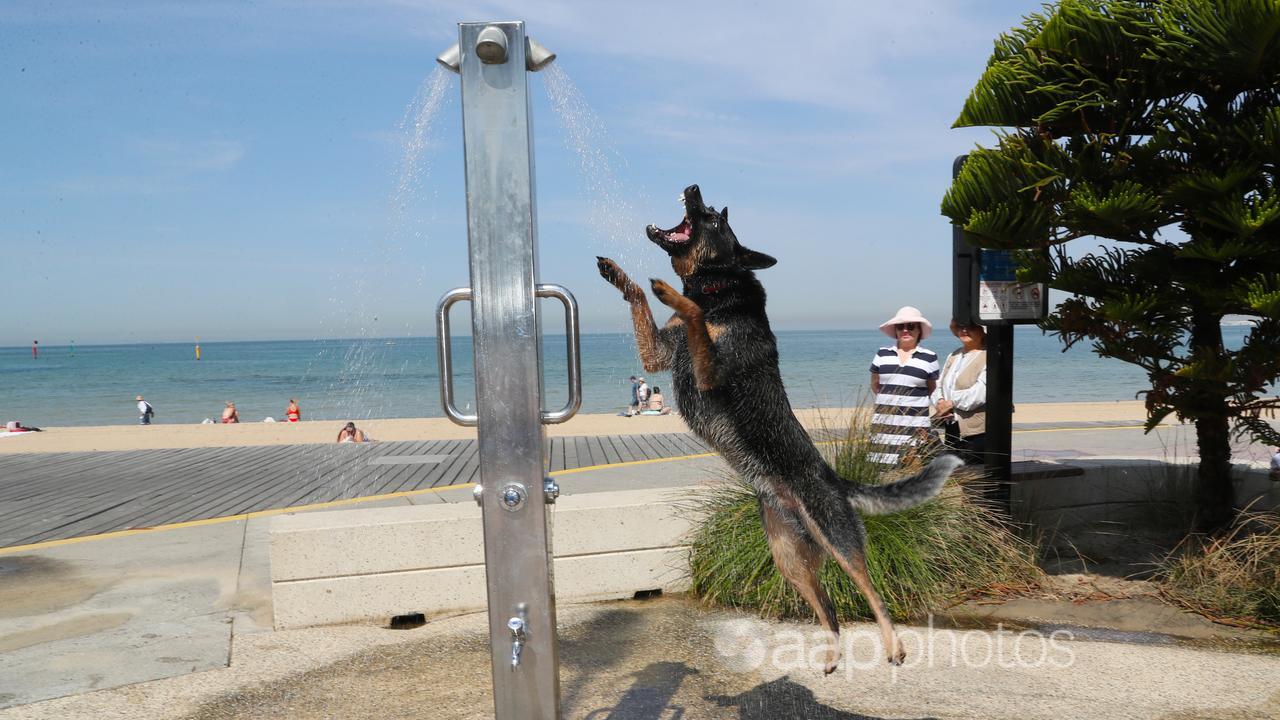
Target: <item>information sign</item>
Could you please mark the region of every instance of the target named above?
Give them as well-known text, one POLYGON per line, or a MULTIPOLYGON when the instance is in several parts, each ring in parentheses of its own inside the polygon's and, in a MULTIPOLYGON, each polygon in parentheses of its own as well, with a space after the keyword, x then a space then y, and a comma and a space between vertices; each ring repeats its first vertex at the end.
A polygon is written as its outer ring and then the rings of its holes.
POLYGON ((1016 281, 1016 263, 1010 250, 981 249, 977 298, 978 302, 977 315, 980 324, 1007 322, 1034 322, 1043 319, 1047 312, 1047 287, 1042 283, 1028 283, 1016 281))

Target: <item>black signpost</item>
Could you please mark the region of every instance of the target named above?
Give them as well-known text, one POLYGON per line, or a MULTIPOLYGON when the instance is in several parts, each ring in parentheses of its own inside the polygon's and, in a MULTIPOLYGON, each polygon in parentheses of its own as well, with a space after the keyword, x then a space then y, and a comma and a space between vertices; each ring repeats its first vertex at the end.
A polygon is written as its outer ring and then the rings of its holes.
MULTIPOLYGON (((1019 283, 1016 278, 1016 263, 1012 251, 984 249, 971 242, 961 226, 953 225, 953 318, 985 326, 986 332, 987 364, 986 427, 986 472, 993 484, 988 499, 1008 513, 1010 500, 1011 448, 1013 389, 1014 325, 1036 323, 1048 314, 1047 286, 1039 283, 1019 283)), ((967 156, 959 156, 953 164, 953 179, 957 176, 967 156)))

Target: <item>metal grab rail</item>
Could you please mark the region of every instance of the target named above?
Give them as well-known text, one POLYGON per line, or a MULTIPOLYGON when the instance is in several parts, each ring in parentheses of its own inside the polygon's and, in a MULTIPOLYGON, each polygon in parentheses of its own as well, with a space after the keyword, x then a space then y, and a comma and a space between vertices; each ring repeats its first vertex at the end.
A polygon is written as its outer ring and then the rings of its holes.
MULTIPOLYGON (((555 424, 562 423, 573 417, 581 407, 581 390, 579 312, 576 300, 570 291, 562 286, 553 284, 538 284, 536 288, 535 297, 559 299, 564 306, 566 325, 566 354, 569 389, 568 401, 564 407, 554 412, 544 410, 539 413, 542 424, 555 424)), ((464 426, 473 427, 478 425, 478 414, 465 414, 458 410, 454 402, 451 338, 449 311, 456 302, 473 300, 471 288, 456 288, 447 292, 438 303, 436 316, 438 364, 441 383, 441 399, 445 415, 455 423, 464 426)))
POLYGON ((463 300, 472 301, 472 292, 470 287, 453 289, 447 292, 438 303, 436 320, 437 334, 438 367, 440 374, 442 406, 447 417, 455 423, 463 426, 474 427, 478 425, 478 414, 467 415, 458 411, 453 401, 454 389, 453 385, 451 339, 449 317, 449 311, 453 304, 463 300))
POLYGON ((541 411, 540 415, 542 424, 556 424, 565 422, 575 415, 581 405, 580 351, 578 306, 572 294, 563 286, 552 284, 538 284, 536 288, 536 298, 555 298, 561 301, 565 308, 566 330, 566 357, 568 369, 569 394, 567 404, 556 412, 541 411))

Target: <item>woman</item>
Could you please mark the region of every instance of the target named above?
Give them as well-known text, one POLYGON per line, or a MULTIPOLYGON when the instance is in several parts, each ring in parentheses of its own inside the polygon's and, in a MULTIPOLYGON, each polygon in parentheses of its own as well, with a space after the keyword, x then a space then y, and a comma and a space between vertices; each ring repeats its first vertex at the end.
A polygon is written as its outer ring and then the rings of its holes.
POLYGON ((948 446, 956 450, 966 463, 979 464, 984 463, 985 438, 986 363, 985 330, 981 326, 952 320, 949 327, 963 345, 948 356, 943 367, 939 384, 932 397, 935 408, 934 417, 943 422, 948 446))
POLYGON ((357 428, 354 422, 348 422, 339 432, 337 438, 337 443, 359 443, 370 442, 365 433, 357 428))
POLYGON ((641 414, 656 414, 663 415, 671 413, 671 409, 665 405, 665 399, 659 387, 654 386, 647 403, 647 407, 641 414))
POLYGON ((904 449, 918 444, 930 434, 929 399, 936 386, 939 370, 936 353, 919 346, 920 341, 929 337, 932 331, 931 323, 914 307, 904 306, 890 319, 878 327, 882 332, 896 341, 894 345, 880 348, 871 365, 871 387, 876 396, 872 424, 871 452, 867 455, 870 461, 886 465, 898 465, 904 449))
POLYGON ((295 423, 300 421, 300 408, 295 399, 291 398, 286 409, 286 413, 287 422, 295 423))
POLYGON ((221 421, 224 424, 239 423, 238 413, 233 402, 228 401, 225 406, 224 410, 222 414, 221 421))

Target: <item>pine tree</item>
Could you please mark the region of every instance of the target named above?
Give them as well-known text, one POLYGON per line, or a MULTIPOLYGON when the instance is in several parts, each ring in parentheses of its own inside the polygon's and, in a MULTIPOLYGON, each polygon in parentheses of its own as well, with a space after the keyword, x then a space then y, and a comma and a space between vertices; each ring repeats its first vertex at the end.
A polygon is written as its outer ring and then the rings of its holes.
POLYGON ((1152 387, 1144 392, 1148 431, 1170 415, 1195 424, 1199 453, 1199 529, 1213 531, 1232 517, 1231 430, 1274 445, 1280 438, 1265 420, 1280 403, 1263 393, 1280 375, 1280 99, 1280 0, 1061 0, 998 38, 991 58, 954 126, 998 126, 996 147, 975 149, 943 200, 942 211, 986 247, 1022 249, 1020 279, 1044 282, 1069 294, 1042 325, 1069 346, 1090 339, 1096 353, 1135 364, 1146 370, 1152 387), (1240 350, 1225 349, 1220 324, 1230 314, 1254 321, 1240 350), (1099 244, 1086 254, 1067 253, 1068 242, 1099 244))

